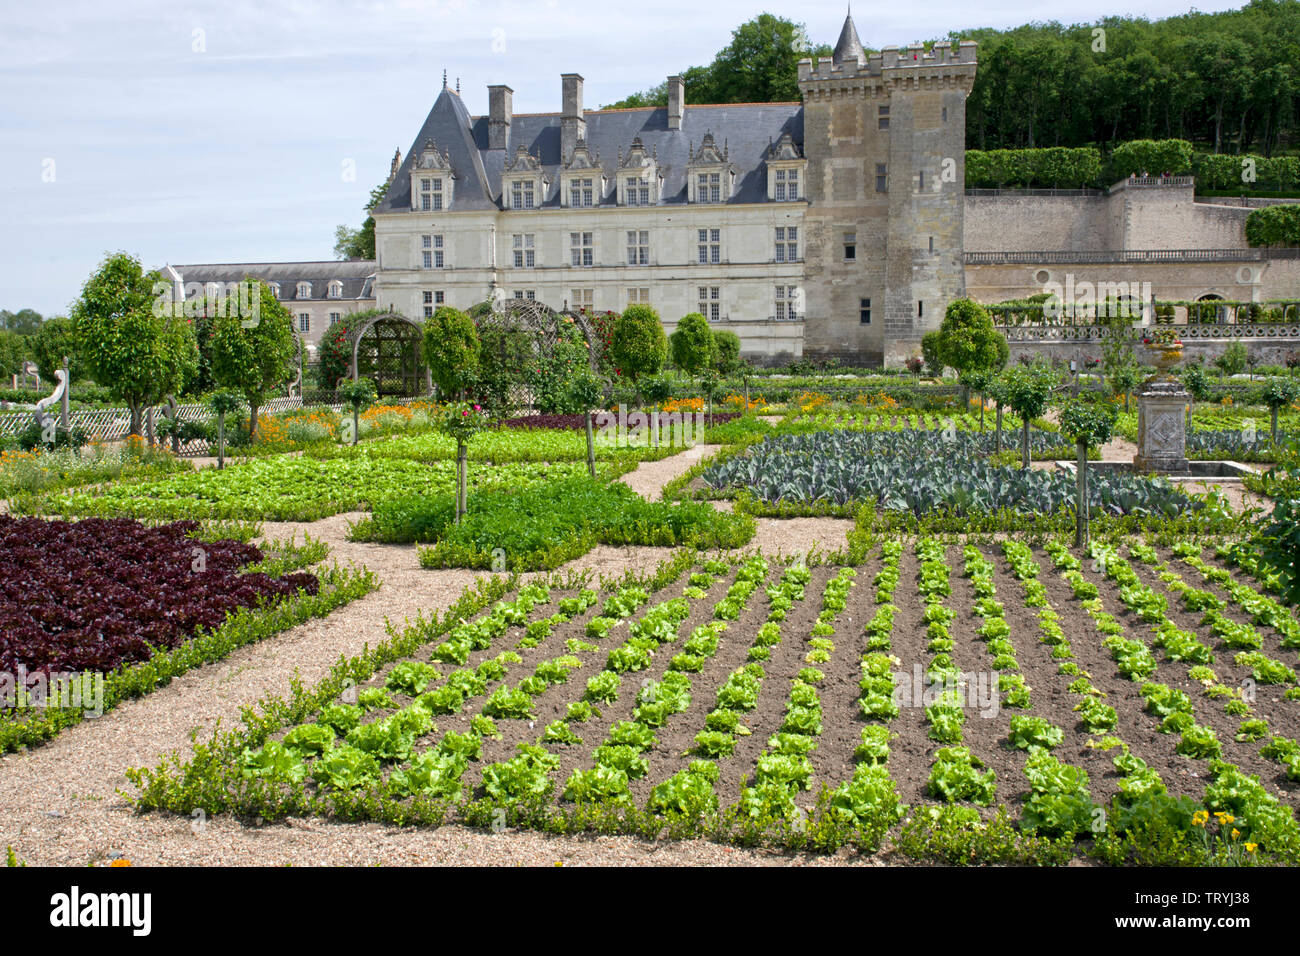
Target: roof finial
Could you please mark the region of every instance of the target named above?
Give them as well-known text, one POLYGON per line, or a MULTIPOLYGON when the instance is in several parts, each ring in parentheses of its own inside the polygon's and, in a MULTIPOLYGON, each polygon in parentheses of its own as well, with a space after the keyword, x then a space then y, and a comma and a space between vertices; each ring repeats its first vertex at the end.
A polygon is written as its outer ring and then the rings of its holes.
POLYGON ((460 94, 460 79, 458 76, 456 79, 456 92, 459 97, 460 94))
POLYGON ((443 73, 442 84, 443 90, 447 89, 447 71, 444 67, 443 73))

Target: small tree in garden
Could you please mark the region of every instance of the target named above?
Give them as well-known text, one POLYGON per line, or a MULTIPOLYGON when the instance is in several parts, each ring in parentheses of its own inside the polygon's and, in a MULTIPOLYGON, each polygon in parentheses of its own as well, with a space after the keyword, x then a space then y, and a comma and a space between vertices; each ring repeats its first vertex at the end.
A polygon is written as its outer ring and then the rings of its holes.
POLYGON ((989 312, 969 298, 958 298, 949 303, 939 330, 938 357, 942 363, 956 370, 960 375, 971 371, 997 368, 999 356, 998 333, 994 327, 989 312))
POLYGON ((659 372, 667 358, 667 340, 658 314, 649 304, 633 304, 615 320, 611 333, 611 350, 616 364, 621 374, 635 385, 644 376, 659 372))
POLYGON ((468 497, 467 450, 470 440, 491 423, 489 417, 480 405, 462 401, 445 404, 439 411, 439 429, 454 439, 457 445, 457 482, 456 523, 460 523, 467 512, 468 497))
POLYGON ((1118 412, 1117 407, 1109 402, 1089 402, 1074 400, 1065 404, 1060 410, 1058 420, 1062 434, 1075 443, 1077 454, 1077 472, 1076 527, 1075 546, 1083 548, 1088 542, 1089 507, 1088 502, 1088 468, 1087 451, 1089 446, 1103 444, 1110 439, 1118 412))
POLYGON ((733 331, 719 329, 713 331, 713 367, 722 376, 729 377, 737 373, 740 367, 740 353, 741 343, 738 335, 733 331))
POLYGON ((464 312, 449 306, 440 306, 424 324, 422 348, 431 376, 443 399, 463 398, 479 365, 480 345, 477 331, 472 320, 464 312))
POLYGON ((961 384, 968 392, 972 392, 980 398, 980 417, 979 430, 982 435, 984 428, 984 406, 990 382, 994 377, 993 373, 985 369, 976 369, 963 374, 960 380, 961 384))
POLYGON ((601 406, 604 400, 604 391, 602 381, 589 370, 577 374, 570 379, 568 387, 570 406, 580 409, 584 418, 587 446, 587 464, 590 477, 596 477, 592 412, 601 406))
POLYGON ((653 407, 653 417, 651 421, 650 432, 653 444, 656 448, 660 443, 660 414, 662 406, 671 398, 673 386, 671 381, 666 375, 653 375, 640 378, 638 390, 643 399, 653 407))
POLYGON ((714 423, 714 403, 722 394, 721 382, 717 372, 710 368, 703 373, 700 378, 700 386, 703 394, 708 404, 708 423, 711 428, 714 423))
POLYGON ((367 377, 354 380, 347 380, 340 385, 339 392, 344 404, 350 406, 352 411, 351 428, 351 444, 356 444, 359 439, 359 417, 360 411, 372 405, 377 399, 377 390, 374 382, 367 377))
POLYGON ((1293 379, 1281 378, 1274 377, 1269 379, 1263 390, 1262 397, 1263 403, 1270 408, 1270 440, 1273 444, 1277 444, 1277 430, 1279 409, 1292 404, 1300 397, 1300 384, 1293 379))
POLYGON ((217 416, 218 457, 218 469, 224 469, 224 463, 226 442, 225 435, 225 426, 227 415, 236 412, 244 406, 243 397, 237 392, 230 390, 223 390, 213 393, 208 400, 208 405, 217 416))
POLYGON ((91 378, 107 387, 113 399, 124 402, 130 409, 130 434, 140 436, 144 407, 162 400, 166 394, 180 394, 199 366, 194 334, 187 320, 157 296, 157 288, 170 289, 157 272, 145 273, 137 260, 123 252, 109 256, 83 286, 81 295, 70 311, 76 350, 91 378))
POLYGON ((246 278, 242 281, 254 283, 254 294, 258 296, 258 311, 254 317, 243 316, 238 309, 227 308, 214 319, 211 334, 211 365, 214 382, 220 387, 234 389, 242 393, 250 409, 249 441, 255 440, 258 411, 273 390, 294 377, 293 359, 297 350, 291 315, 269 286, 257 279, 246 278))
POLYGON ((985 384, 985 393, 995 406, 995 453, 1000 453, 1002 449, 1002 427, 1005 408, 1007 404, 1007 399, 1005 385, 1005 371, 997 374, 991 374, 985 384))
POLYGON ((1050 367, 1040 363, 1030 365, 1016 366, 1004 373, 1003 387, 1006 403, 1022 420, 1022 468, 1027 470, 1030 466, 1029 432, 1031 420, 1042 415, 1047 408, 1057 376, 1050 367))
POLYGON ((698 313, 688 313, 680 321, 670 340, 672 359, 677 368, 687 375, 693 377, 697 375, 704 369, 710 367, 713 359, 714 342, 712 330, 704 316, 698 313))
MULTIPOLYGON (((475 324, 465 313, 448 306, 441 306, 424 324, 423 351, 433 379, 444 397, 460 399, 472 383, 479 364, 480 344, 475 324)), ((489 424, 488 416, 479 405, 461 401, 452 401, 441 409, 439 423, 440 429, 457 441, 457 524, 467 510, 467 449, 469 440, 489 424)))
POLYGON ((1214 364, 1222 374, 1229 377, 1240 373, 1246 368, 1248 351, 1245 345, 1239 342, 1233 342, 1226 347, 1223 352, 1214 360, 1214 364))

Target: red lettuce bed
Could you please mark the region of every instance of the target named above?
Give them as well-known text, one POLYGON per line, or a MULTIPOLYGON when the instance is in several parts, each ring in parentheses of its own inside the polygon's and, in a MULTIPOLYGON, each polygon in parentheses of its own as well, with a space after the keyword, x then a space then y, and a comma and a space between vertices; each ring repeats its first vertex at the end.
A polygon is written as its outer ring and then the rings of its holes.
POLYGON ((151 527, 126 519, 90 519, 74 522, 0 516, 0 672, 15 673, 19 664, 28 670, 109 671, 122 664, 148 659, 156 648, 175 648, 200 628, 222 625, 228 612, 285 597, 301 589, 316 594, 320 583, 313 574, 300 572, 274 579, 263 573, 240 574, 238 569, 262 559, 260 549, 237 541, 199 542, 186 536, 199 526, 191 520, 151 527))

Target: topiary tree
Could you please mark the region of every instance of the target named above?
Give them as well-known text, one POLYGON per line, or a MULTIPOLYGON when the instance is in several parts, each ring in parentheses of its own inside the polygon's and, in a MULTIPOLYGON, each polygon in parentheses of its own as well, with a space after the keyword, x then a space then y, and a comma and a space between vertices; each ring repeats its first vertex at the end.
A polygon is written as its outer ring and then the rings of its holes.
POLYGON ((467 314, 450 306, 439 306, 424 323, 422 349, 434 383, 439 390, 439 397, 445 400, 462 398, 473 381, 479 365, 480 345, 477 329, 467 314))
POLYGON ((611 333, 611 351, 616 364, 616 372, 636 385, 643 376, 658 373, 667 358, 667 340, 658 314, 649 304, 632 304, 615 320, 611 333))
POLYGON ((108 256, 83 286, 82 293, 70 311, 76 351, 84 363, 87 373, 130 409, 130 435, 140 436, 144 407, 162 400, 165 395, 183 393, 185 383, 197 372, 198 353, 192 328, 165 298, 171 287, 157 272, 145 273, 138 260, 123 252, 108 256))
POLYGON ((1088 402, 1075 399, 1064 404, 1059 411, 1058 422, 1062 433, 1075 443, 1077 455, 1076 547, 1081 548, 1088 544, 1089 507, 1088 500, 1088 466, 1087 451, 1089 446, 1103 444, 1110 439, 1119 409, 1111 402, 1088 402))
POLYGON ((994 373, 986 369, 976 369, 964 373, 959 380, 965 391, 975 393, 980 399, 979 431, 982 435, 984 429, 984 405, 990 383, 994 377, 994 373))
POLYGON ((702 370, 710 366, 714 356, 714 343, 713 332, 704 316, 699 313, 689 313, 680 320, 676 329, 670 338, 672 360, 676 367, 689 376, 694 377, 702 370))
MULTIPOLYGON (((467 314, 449 306, 440 306, 424 324, 423 352, 432 377, 442 397, 461 398, 474 382, 479 363, 480 345, 477 329, 467 314)), ((473 436, 486 427, 488 420, 480 405, 463 402, 454 402, 443 406, 439 427, 457 442, 457 524, 467 511, 467 446, 473 436)))
POLYGON ((218 468, 223 470, 226 444, 225 422, 228 414, 239 411, 243 406, 243 397, 237 392, 230 390, 223 390, 213 393, 208 400, 208 405, 217 416, 218 468))
POLYGON ((573 376, 568 383, 569 401, 571 406, 579 409, 584 418, 587 446, 587 464, 590 477, 596 477, 592 412, 604 402, 604 389, 602 381, 588 369, 573 376))
POLYGON ((371 405, 377 400, 377 390, 374 382, 367 377, 354 380, 347 380, 340 385, 339 392, 344 404, 350 406, 352 410, 351 429, 351 444, 356 444, 359 440, 359 412, 371 405))
POLYGON ((643 377, 640 381, 638 391, 645 401, 651 404, 654 410, 650 431, 652 442, 655 447, 659 446, 660 424, 660 412, 663 404, 669 400, 672 394, 672 381, 666 376, 661 374, 643 377))
POLYGON ((1042 415, 1049 403, 1053 388, 1057 383, 1056 373, 1046 364, 1039 362, 1033 364, 1016 366, 1003 373, 1002 384, 1006 404, 1022 419, 1022 469, 1028 469, 1030 465, 1029 432, 1031 420, 1042 415))
POLYGON ((1262 402, 1270 408, 1270 440, 1272 444, 1277 444, 1277 430, 1279 409, 1290 405, 1300 399, 1300 384, 1293 379, 1275 377, 1269 379, 1262 392, 1262 402))
POLYGON ((739 336, 734 332, 728 330, 718 329, 713 331, 713 368, 723 376, 728 377, 734 375, 739 369, 741 364, 740 355, 741 342, 739 336))
POLYGON ((250 409, 249 432, 250 443, 256 436, 258 409, 264 404, 272 390, 293 379, 294 373, 293 362, 297 346, 292 316, 268 285, 258 279, 245 277, 244 282, 251 283, 256 311, 252 316, 244 316, 239 309, 228 305, 213 321, 211 336, 211 365, 213 380, 219 387, 233 389, 242 393, 250 409))
POLYGON ((948 304, 939 330, 938 357, 943 364, 956 370, 959 375, 972 371, 998 368, 999 356, 998 333, 994 327, 989 312, 969 298, 958 298, 948 304))

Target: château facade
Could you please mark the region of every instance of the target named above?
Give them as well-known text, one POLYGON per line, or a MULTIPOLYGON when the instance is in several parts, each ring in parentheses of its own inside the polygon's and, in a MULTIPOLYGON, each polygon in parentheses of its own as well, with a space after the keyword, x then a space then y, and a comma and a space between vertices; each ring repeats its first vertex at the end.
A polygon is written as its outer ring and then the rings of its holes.
POLYGON ((556 309, 621 310, 638 301, 654 305, 669 332, 690 311, 739 334, 743 355, 758 363, 833 357, 851 365, 896 364, 917 351, 922 333, 937 327, 950 300, 965 295, 987 303, 1019 298, 1056 286, 1124 282, 1162 299, 1300 300, 1300 257, 1246 247, 1243 224, 1252 207, 1271 200, 1197 199, 1190 177, 1137 179, 1101 190, 965 190, 965 105, 977 68, 976 44, 939 42, 866 54, 849 16, 831 56, 799 63, 800 102, 688 106, 682 77, 669 76, 667 107, 595 111, 584 108, 582 75, 562 74, 559 113, 515 114, 509 85, 488 87, 488 115, 471 116, 458 92, 444 85, 404 159, 395 156, 387 193, 375 208, 376 260, 363 262, 171 266, 178 288, 193 281, 235 281, 250 273, 276 280, 310 353, 339 314, 378 306, 420 321, 443 303, 465 308, 486 300, 532 299, 556 309))

